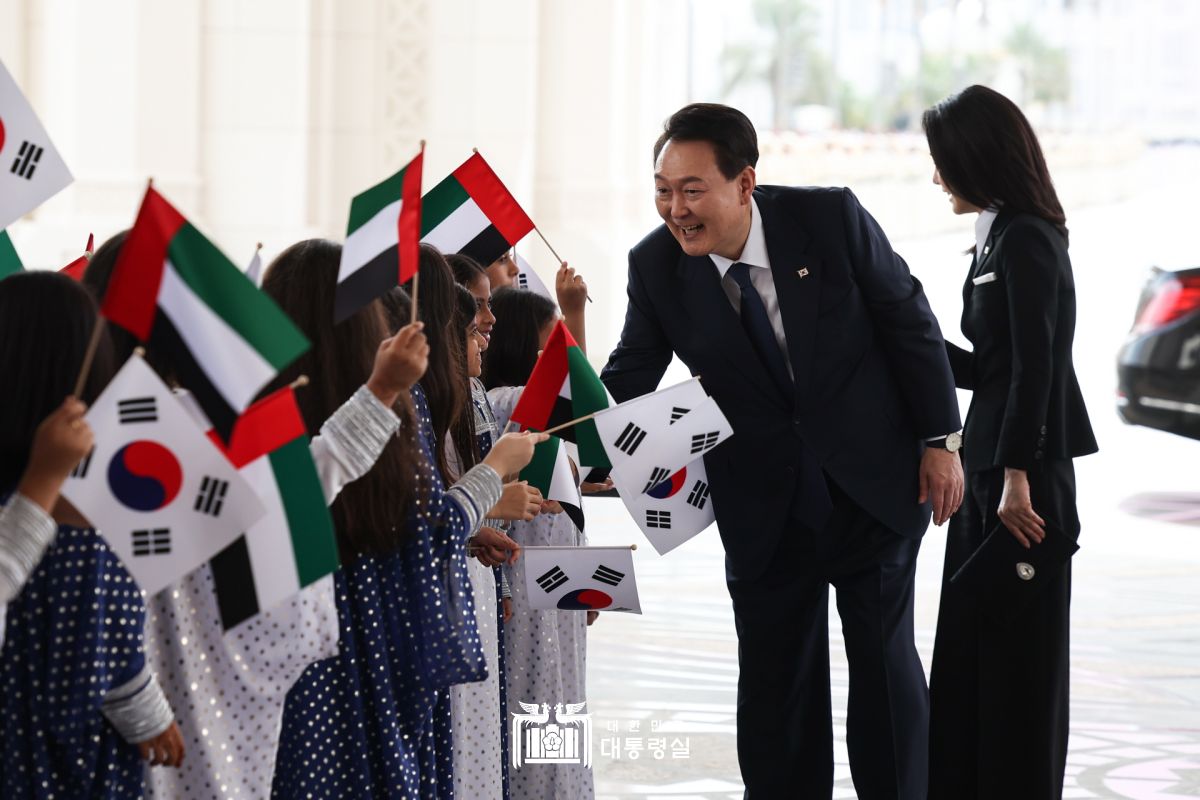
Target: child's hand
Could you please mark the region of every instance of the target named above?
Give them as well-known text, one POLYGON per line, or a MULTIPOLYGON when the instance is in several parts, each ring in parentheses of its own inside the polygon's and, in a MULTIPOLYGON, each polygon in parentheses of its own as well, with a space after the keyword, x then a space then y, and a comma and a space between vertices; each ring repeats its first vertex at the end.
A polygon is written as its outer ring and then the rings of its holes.
POLYGON ((401 394, 410 390, 424 374, 428 364, 429 346, 422 330, 424 323, 416 322, 404 327, 393 336, 383 341, 377 351, 372 373, 367 382, 367 387, 385 405, 392 406, 401 394))
POLYGON ((587 617, 586 621, 586 625, 591 626, 598 618, 601 612, 594 610, 588 610, 586 613, 587 617))
POLYGON ((588 288, 582 276, 578 275, 575 270, 563 262, 556 274, 556 292, 560 308, 563 314, 574 313, 580 313, 585 309, 588 296, 588 288))
POLYGON ((94 447, 94 433, 84 418, 87 409, 86 405, 74 397, 68 396, 59 407, 42 421, 35 431, 27 466, 17 490, 50 513, 56 503, 62 485, 75 467, 94 447))
POLYGON ((505 485, 500 501, 486 515, 491 518, 518 521, 530 521, 540 513, 543 499, 539 489, 529 486, 527 481, 519 481, 505 485))
POLYGON ((515 475, 532 460, 535 445, 548 439, 548 435, 544 433, 523 432, 506 434, 499 439, 482 462, 490 465, 500 476, 515 475))
POLYGON ((511 598, 505 596, 502 600, 503 621, 506 625, 510 621, 513 615, 513 606, 511 598))
POLYGON ((502 532, 490 527, 485 526, 480 528, 478 532, 472 539, 474 550, 472 554, 485 566, 492 567, 515 563, 519 556, 521 551, 520 545, 502 532))
POLYGON ((164 766, 177 767, 181 766, 185 753, 183 738, 177 723, 173 722, 168 729, 157 735, 145 741, 138 743, 140 757, 148 762, 150 766, 164 766))

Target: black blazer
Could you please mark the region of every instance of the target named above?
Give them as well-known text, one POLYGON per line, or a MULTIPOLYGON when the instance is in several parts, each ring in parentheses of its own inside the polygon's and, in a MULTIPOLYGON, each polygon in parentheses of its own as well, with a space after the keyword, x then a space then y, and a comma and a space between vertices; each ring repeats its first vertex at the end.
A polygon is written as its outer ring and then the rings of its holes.
POLYGON ((721 284, 711 258, 686 256, 664 224, 630 250, 627 314, 620 341, 600 377, 620 402, 654 390, 675 352, 712 395, 732 424, 734 436, 704 458, 730 573, 752 577, 767 564, 789 524, 789 513, 798 498, 799 440, 819 462, 827 475, 866 511, 904 537, 920 538, 929 523, 930 506, 918 504, 918 464, 923 451, 922 439, 959 430, 959 413, 943 339, 920 284, 892 249, 880 228, 848 189, 760 187, 753 193, 760 210, 795 382, 794 396, 783 396, 758 358, 721 284))
POLYGON ((973 353, 946 343, 957 386, 974 391, 965 426, 964 458, 968 472, 998 467, 1030 469, 1045 459, 1068 459, 1098 451, 1072 362, 1072 345, 1076 314, 1075 286, 1065 238, 1050 223, 1030 214, 1009 214, 1002 211, 995 219, 982 253, 977 253, 963 289, 962 331, 975 347, 973 353))

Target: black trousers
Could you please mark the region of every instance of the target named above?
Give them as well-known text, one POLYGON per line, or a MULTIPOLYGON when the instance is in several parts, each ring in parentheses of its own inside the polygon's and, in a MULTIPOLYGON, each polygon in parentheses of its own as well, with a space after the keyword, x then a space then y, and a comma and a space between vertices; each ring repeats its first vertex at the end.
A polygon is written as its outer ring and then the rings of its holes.
POLYGON ((849 662, 849 693, 846 737, 853 779, 860 800, 924 800, 926 794, 928 697, 924 673, 914 644, 913 617, 914 574, 919 542, 905 539, 877 522, 830 482, 834 511, 822 531, 812 531, 796 521, 764 575, 751 580, 728 578, 739 642, 738 754, 747 797, 756 800, 828 800, 833 791, 833 743, 828 636, 828 589, 834 585, 849 662))
MULTIPOLYGON (((979 613, 970 588, 948 581, 994 527, 1003 484, 1003 468, 968 474, 965 501, 950 523, 931 677, 930 800, 1060 800, 1067 753, 1069 710, 1069 620, 1071 572, 1070 561, 1029 608, 1006 627, 979 613)), ((1055 520, 1069 535, 1079 535, 1072 462, 1055 460, 1029 473, 1032 507, 1042 518, 1055 520)))

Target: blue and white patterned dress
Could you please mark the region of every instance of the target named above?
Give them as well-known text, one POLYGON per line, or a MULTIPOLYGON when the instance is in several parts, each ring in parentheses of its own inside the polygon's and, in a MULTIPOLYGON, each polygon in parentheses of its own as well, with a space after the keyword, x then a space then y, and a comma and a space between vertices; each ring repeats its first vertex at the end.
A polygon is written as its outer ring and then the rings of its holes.
MULTIPOLYGON (((0 798, 129 800, 143 797, 143 768, 135 742, 149 738, 169 726, 171 715, 156 681, 147 669, 143 651, 145 609, 138 586, 96 530, 61 526, 22 590, 9 604, 0 666, 0 798)), ((16 494, 11 502, 29 503, 16 494)), ((42 524, 54 524, 46 516, 42 524)))
POLYGON ((481 680, 485 672, 467 574, 466 540, 479 526, 483 513, 499 499, 500 479, 488 466, 477 466, 447 491, 433 465, 433 435, 424 391, 417 385, 412 392, 419 428, 423 496, 410 511, 406 543, 397 553, 362 558, 335 573, 340 633, 340 655, 311 665, 288 695, 272 793, 276 798, 453 798, 450 710, 447 689, 451 684, 481 680))

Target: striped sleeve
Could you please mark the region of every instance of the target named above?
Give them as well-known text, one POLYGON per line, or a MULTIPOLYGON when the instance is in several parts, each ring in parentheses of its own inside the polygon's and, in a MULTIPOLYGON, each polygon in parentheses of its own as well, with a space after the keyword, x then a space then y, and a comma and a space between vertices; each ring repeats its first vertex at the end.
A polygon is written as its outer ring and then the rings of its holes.
POLYGON ((165 731, 173 721, 173 713, 159 684, 147 664, 129 681, 110 690, 105 696, 100 711, 126 741, 132 743, 143 742, 165 731))
POLYGON ((19 493, 14 493, 7 505, 0 509, 0 603, 7 603, 19 594, 28 578, 40 561, 57 530, 57 524, 40 506, 19 493))
POLYGON ((486 464, 480 464, 473 467, 446 491, 446 496, 462 509, 467 523, 467 537, 475 534, 482 522, 487 511, 499 501, 503 487, 500 476, 493 468, 486 464))
POLYGON ((384 448, 400 427, 400 420, 392 410, 385 406, 364 384, 322 425, 319 435, 312 440, 310 448, 328 503, 332 504, 343 487, 365 474, 374 466, 384 448))

